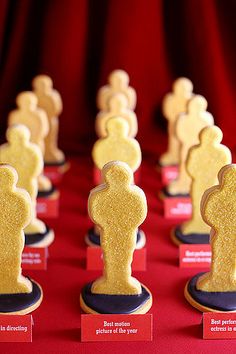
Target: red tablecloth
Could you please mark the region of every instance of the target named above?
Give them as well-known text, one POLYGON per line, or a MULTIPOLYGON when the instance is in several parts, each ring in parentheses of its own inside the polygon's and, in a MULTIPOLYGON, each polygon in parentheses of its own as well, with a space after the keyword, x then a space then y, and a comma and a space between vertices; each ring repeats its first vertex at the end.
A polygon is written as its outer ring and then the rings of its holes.
POLYGON ((207 341, 202 339, 202 314, 190 306, 184 298, 183 291, 186 282, 197 270, 184 270, 178 268, 178 249, 172 243, 169 236, 172 223, 163 218, 162 202, 157 199, 158 191, 161 186, 159 173, 155 169, 155 160, 150 156, 143 161, 141 172, 141 185, 147 196, 149 209, 148 216, 142 227, 147 237, 147 252, 148 258, 147 271, 134 273, 136 277, 152 291, 154 302, 151 311, 154 317, 154 335, 153 342, 118 342, 80 343, 80 314, 79 297, 82 286, 98 276, 100 272, 89 272, 85 270, 85 249, 84 236, 91 223, 87 215, 87 199, 89 191, 93 186, 92 175, 92 164, 85 158, 71 159, 71 169, 67 172, 61 185, 61 194, 60 215, 58 220, 50 220, 49 224, 55 229, 56 237, 54 244, 49 249, 50 256, 47 271, 23 272, 30 275, 42 285, 44 292, 44 299, 42 305, 33 314, 34 323, 32 344, 22 343, 0 343, 0 349, 1 353, 83 353, 174 353, 204 353, 235 352, 235 342, 228 340, 207 341))

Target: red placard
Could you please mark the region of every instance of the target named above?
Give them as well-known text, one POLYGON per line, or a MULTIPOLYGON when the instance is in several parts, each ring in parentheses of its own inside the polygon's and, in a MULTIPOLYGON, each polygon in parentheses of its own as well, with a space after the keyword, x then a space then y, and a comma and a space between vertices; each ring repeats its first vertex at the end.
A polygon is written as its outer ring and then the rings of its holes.
POLYGON ((37 198, 37 207, 36 205, 37 215, 38 217, 47 218, 57 218, 59 213, 59 195, 55 198, 45 198, 41 197, 37 198))
POLYGON ((161 177, 163 185, 168 185, 171 181, 175 180, 178 176, 178 166, 166 166, 161 168, 161 177))
POLYGON ((32 323, 33 325, 32 315, 0 315, 0 342, 32 342, 32 323))
POLYGON ((164 199, 164 217, 168 219, 189 219, 191 216, 192 210, 192 206, 191 199, 187 197, 181 197, 183 198, 177 197, 173 197, 169 198, 167 197, 165 198, 164 199))
POLYGON ((182 268, 205 268, 210 266, 211 262, 211 248, 210 244, 183 244, 179 246, 179 266, 182 268))
POLYGON ((226 313, 214 312, 216 313, 210 312, 206 312, 208 313, 203 313, 203 339, 236 339, 236 313, 230 312, 232 313, 226 313))
POLYGON ((44 166, 44 175, 49 178, 52 182, 52 183, 56 185, 60 183, 62 179, 64 173, 63 172, 61 166, 44 166))
POLYGON ((103 314, 95 315, 81 314, 81 342, 104 341, 152 341, 153 321, 152 314, 148 314, 118 315, 114 314, 114 315, 103 314))
POLYGON ((25 247, 22 254, 22 261, 21 266, 22 264, 22 269, 42 270, 46 270, 47 268, 48 248, 41 248, 25 247))
MULTIPOLYGON (((87 270, 102 270, 103 268, 103 260, 102 251, 100 247, 87 247, 87 259, 86 266, 87 270)), ((143 249, 138 249, 134 251, 134 253, 132 265, 132 270, 135 271, 145 271, 146 269, 146 248, 141 248, 143 249)))

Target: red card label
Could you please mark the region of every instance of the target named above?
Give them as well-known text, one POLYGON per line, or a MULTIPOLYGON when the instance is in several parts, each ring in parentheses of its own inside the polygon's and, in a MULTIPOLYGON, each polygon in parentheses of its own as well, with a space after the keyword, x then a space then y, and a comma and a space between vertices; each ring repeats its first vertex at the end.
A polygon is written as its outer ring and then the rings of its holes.
POLYGON ((179 266, 182 268, 205 268, 210 266, 211 260, 211 246, 208 244, 197 244, 195 245, 183 244, 179 246, 179 266))
POLYGON ((203 339, 236 339, 236 313, 220 313, 218 312, 214 313, 210 312, 208 313, 204 313, 203 316, 203 339))
POLYGON ((22 268, 25 269, 42 270, 46 270, 47 268, 48 249, 46 248, 41 248, 25 247, 22 254, 22 268))
POLYGON ((58 217, 59 209, 59 198, 47 198, 39 197, 41 198, 37 198, 37 205, 36 207, 37 211, 37 215, 38 217, 47 218, 56 218, 58 217))
MULTIPOLYGON (((86 266, 87 270, 102 270, 103 268, 103 258, 102 251, 100 247, 87 247, 87 259, 86 266)), ((141 248, 143 249, 138 249, 134 251, 134 253, 132 265, 132 270, 135 271, 145 271, 146 269, 146 248, 141 248)))
POLYGON ((53 184, 57 184, 61 182, 63 176, 63 172, 61 170, 61 166, 45 166, 44 169, 44 175, 49 178, 52 182, 53 184))
POLYGON ((152 341, 152 333, 153 325, 152 314, 114 315, 101 314, 97 315, 93 315, 81 314, 81 342, 98 341, 152 341))
POLYGON ((171 181, 175 180, 178 176, 178 167, 176 166, 166 166, 161 168, 161 177, 163 185, 168 185, 171 181))
POLYGON ((0 342, 32 342, 32 315, 0 315, 0 342))
POLYGON ((164 199, 164 217, 168 219, 187 219, 191 217, 192 212, 192 208, 191 199, 186 197, 187 198, 180 198, 176 197, 168 198, 168 197, 164 199))

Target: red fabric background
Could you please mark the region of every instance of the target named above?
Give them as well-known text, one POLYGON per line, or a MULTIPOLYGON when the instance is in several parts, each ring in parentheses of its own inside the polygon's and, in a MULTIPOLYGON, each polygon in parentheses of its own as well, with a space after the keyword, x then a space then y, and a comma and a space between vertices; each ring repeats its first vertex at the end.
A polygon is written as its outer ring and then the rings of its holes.
POLYGON ((47 272, 31 272, 32 276, 44 287, 44 300, 42 305, 33 315, 35 323, 33 344, 0 344, 1 353, 65 353, 127 353, 206 353, 227 351, 231 354, 234 350, 234 341, 202 341, 201 314, 189 306, 183 296, 183 288, 186 282, 196 272, 191 270, 180 270, 177 264, 178 252, 169 239, 170 225, 162 216, 162 205, 157 196, 160 185, 160 178, 154 168, 157 155, 165 148, 164 139, 165 124, 160 112, 161 101, 164 94, 170 90, 172 81, 179 76, 185 75, 194 82, 195 92, 205 95, 209 103, 209 108, 224 133, 225 141, 231 148, 235 147, 234 131, 236 127, 234 94, 236 78, 235 65, 236 58, 235 29, 235 17, 236 3, 232 1, 189 0, 102 0, 98 1, 72 0, 22 0, 18 1, 2 0, 0 6, 0 131, 2 140, 5 133, 7 114, 13 108, 16 94, 22 90, 29 89, 32 77, 39 73, 47 73, 53 77, 56 88, 61 92, 64 103, 64 111, 61 117, 60 145, 68 153, 88 153, 95 138, 93 126, 96 112, 95 97, 98 88, 105 83, 108 73, 115 68, 123 68, 130 74, 132 86, 137 90, 138 98, 137 112, 139 123, 139 140, 145 153, 145 159, 142 166, 142 186, 148 197, 149 213, 143 228, 147 236, 148 272, 136 274, 137 278, 150 288, 154 296, 154 304, 151 311, 154 315, 154 341, 150 343, 104 343, 81 344, 79 332, 80 322, 79 295, 81 287, 87 282, 97 277, 98 273, 85 271, 85 248, 83 237, 90 224, 87 216, 86 205, 88 193, 92 186, 92 166, 85 157, 74 160, 71 169, 65 177, 62 186, 60 218, 49 223, 56 231, 56 240, 50 248, 50 257, 47 272))
POLYGON ((30 89, 30 83, 33 76, 39 73, 47 73, 53 77, 56 88, 61 92, 64 103, 64 111, 61 117, 60 144, 67 152, 88 152, 95 137, 93 128, 96 111, 95 100, 97 89, 106 82, 107 74, 115 68, 123 68, 130 74, 132 86, 137 90, 138 98, 137 113, 139 121, 139 133, 138 138, 144 150, 150 149, 150 141, 165 129, 160 111, 161 100, 164 94, 170 90, 172 81, 178 76, 185 75, 193 81, 196 93, 204 94, 209 103, 209 109, 213 114, 218 124, 224 131, 225 141, 231 148, 235 147, 234 133, 236 126, 236 110, 234 97, 236 77, 235 67, 236 47, 234 37, 236 24, 234 16, 236 9, 236 1, 192 0, 130 0, 126 1, 110 0, 90 1, 78 0, 23 0, 19 1, 1 0, 0 5, 0 48, 1 52, 0 73, 0 131, 2 138, 5 131, 7 114, 14 104, 16 94, 21 90, 30 89))

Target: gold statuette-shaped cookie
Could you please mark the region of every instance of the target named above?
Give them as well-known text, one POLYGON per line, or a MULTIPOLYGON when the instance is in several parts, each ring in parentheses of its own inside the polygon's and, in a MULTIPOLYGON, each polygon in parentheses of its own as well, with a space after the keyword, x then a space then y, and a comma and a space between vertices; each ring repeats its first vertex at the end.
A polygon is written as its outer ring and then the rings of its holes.
POLYGON ((139 283, 139 281, 131 276, 131 265, 136 242, 136 231, 139 225, 146 219, 147 209, 146 197, 142 190, 133 184, 133 175, 132 171, 127 164, 117 161, 113 161, 108 163, 104 166, 102 171, 104 183, 93 189, 90 194, 88 202, 88 209, 90 217, 94 223, 98 225, 101 232, 101 245, 103 252, 104 267, 103 276, 92 283, 86 285, 82 291, 81 296, 81 306, 84 311, 88 313, 145 313, 150 309, 152 302, 152 297, 150 291, 139 283))
POLYGON ((30 195, 32 202, 32 217, 31 221, 25 229, 26 245, 38 247, 45 247, 52 243, 54 236, 53 231, 48 228, 43 221, 36 218, 36 200, 38 189, 37 179, 43 168, 43 162, 42 153, 40 149, 37 145, 30 142, 30 132, 26 126, 22 125, 16 125, 7 129, 7 140, 8 142, 0 146, 0 163, 5 163, 14 167, 18 174, 18 179, 17 186, 26 190, 30 195))
POLYGON ((136 114, 131 110, 127 107, 128 103, 127 99, 125 95, 121 93, 117 93, 112 96, 111 97, 108 102, 108 110, 106 111, 100 111, 97 116, 96 118, 95 125, 95 129, 98 136, 99 137, 106 137, 107 133, 106 128, 107 121, 111 118, 117 116, 119 116, 127 120, 127 121, 129 125, 129 134, 127 134, 131 137, 135 137, 137 135, 138 127, 136 114))
POLYGON ((187 112, 186 114, 182 114, 180 115, 176 124, 176 135, 179 140, 180 144, 180 157, 179 174, 177 179, 173 181, 167 186, 166 191, 167 196, 185 196, 189 194, 190 190, 191 183, 191 179, 187 172, 186 167, 186 161, 189 150, 191 147, 199 143, 199 134, 201 130, 205 127, 213 125, 214 121, 212 115, 206 111, 207 106, 207 102, 204 97, 199 95, 195 95, 188 103, 187 112))
MULTIPOLYGON (((17 109, 10 112, 8 119, 8 126, 10 127, 17 124, 22 124, 26 126, 30 131, 30 141, 38 145, 42 151, 43 157, 45 150, 45 145, 44 140, 48 133, 49 129, 48 119, 45 111, 37 106, 38 102, 37 96, 33 92, 29 91, 26 91, 19 94, 16 99, 17 109)), ((39 187, 39 191, 51 191, 52 187, 51 181, 42 173, 38 178, 39 187)))
POLYGON ((235 236, 236 224, 236 164, 231 164, 223 167, 220 171, 218 177, 219 181, 219 185, 209 188, 203 195, 201 203, 201 211, 204 221, 211 227, 210 240, 212 251, 212 260, 210 272, 198 274, 189 281, 185 289, 185 295, 190 304, 202 311, 225 312, 236 312, 236 264, 235 260, 236 248, 235 236))
POLYGON ((58 137, 59 121, 58 117, 62 111, 62 101, 59 92, 54 89, 52 80, 49 76, 45 75, 39 75, 34 78, 32 83, 34 92, 38 99, 38 106, 43 109, 46 113, 48 118, 49 128, 49 132, 45 139, 45 152, 44 159, 45 163, 60 165, 65 163, 65 158, 64 154, 58 147, 58 137))
POLYGON ((231 163, 231 153, 229 149, 221 143, 223 136, 222 131, 216 126, 211 126, 203 129, 200 134, 200 144, 191 148, 188 155, 186 164, 187 170, 192 180, 190 192, 192 203, 192 215, 191 219, 176 227, 172 232, 172 238, 174 243, 178 245, 182 243, 193 244, 205 244, 209 243, 210 226, 204 222, 201 216, 200 207, 200 201, 205 190, 218 183, 217 175, 219 170, 224 166, 231 163))
POLYGON ((23 230, 31 220, 31 214, 32 214, 30 197, 26 191, 16 187, 17 179, 17 172, 9 165, 0 164, 0 238, 1 242, 0 255, 0 314, 23 314, 30 313, 39 306, 42 300, 42 290, 40 286, 30 279, 23 276, 21 269, 21 258, 24 245, 24 235, 23 230))
POLYGON ((187 105, 188 101, 192 98, 193 94, 193 85, 191 81, 186 78, 182 77, 174 81, 173 87, 173 92, 169 93, 164 97, 163 104, 163 116, 167 119, 168 123, 168 147, 167 152, 163 154, 160 158, 159 162, 161 166, 165 166, 178 165, 180 160, 180 143, 175 133, 175 127, 180 113, 185 113, 187 109, 187 105))
POLYGON ((125 162, 129 165, 133 172, 137 170, 141 163, 141 150, 139 144, 135 139, 128 136, 129 130, 129 126, 127 122, 124 118, 119 117, 115 117, 108 120, 106 127, 107 131, 107 136, 96 141, 93 148, 92 153, 93 160, 97 168, 101 170, 105 164, 113 160, 117 160, 125 162))
POLYGON ((126 97, 128 102, 128 107, 130 110, 134 110, 136 106, 136 101, 137 99, 135 90, 131 87, 129 85, 129 75, 123 70, 115 70, 110 73, 110 74, 108 78, 108 85, 101 87, 98 92, 97 99, 97 106, 99 110, 106 111, 109 109, 108 104, 109 99, 115 94, 119 93, 123 93, 126 97))
MULTIPOLYGON (((92 155, 95 166, 100 170, 108 162, 116 160, 126 162, 134 173, 137 170, 141 163, 141 150, 139 144, 135 139, 128 136, 129 126, 127 122, 124 118, 119 117, 115 117, 109 119, 106 126, 107 132, 107 136, 98 140, 94 145, 92 152, 92 155)), ((90 246, 100 246, 100 240, 98 227, 94 226, 96 227, 89 229, 85 237, 85 242, 90 246)), ((138 229, 137 232, 137 237, 136 248, 138 249, 143 248, 146 242, 146 236, 142 230, 138 229)))

